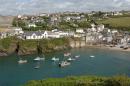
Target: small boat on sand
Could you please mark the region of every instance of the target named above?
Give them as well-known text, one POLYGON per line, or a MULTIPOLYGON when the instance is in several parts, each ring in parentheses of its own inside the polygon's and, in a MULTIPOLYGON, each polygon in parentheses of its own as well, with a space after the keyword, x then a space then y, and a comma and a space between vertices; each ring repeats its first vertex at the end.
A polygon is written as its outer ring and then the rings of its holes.
POLYGON ((70 65, 72 63, 65 61, 61 61, 63 62, 59 63, 59 67, 65 67, 70 65))
POLYGON ((35 61, 42 61, 46 59, 44 58, 36 57, 34 60, 35 61))
POLYGON ((59 61, 59 58, 54 57, 53 56, 52 61, 59 61))
POLYGON ((28 63, 27 62, 27 60, 23 60, 21 59, 17 62, 20 64, 28 63))

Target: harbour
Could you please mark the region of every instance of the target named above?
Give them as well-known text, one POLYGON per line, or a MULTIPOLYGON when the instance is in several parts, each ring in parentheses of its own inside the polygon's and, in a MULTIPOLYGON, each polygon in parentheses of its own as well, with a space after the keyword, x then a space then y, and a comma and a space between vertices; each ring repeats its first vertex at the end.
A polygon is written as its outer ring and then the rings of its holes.
POLYGON ((18 64, 19 59, 17 55, 13 55, 6 57, 1 57, 0 60, 0 82, 0 86, 18 86, 22 85, 28 81, 31 80, 37 80, 51 78, 56 78, 70 76, 77 76, 88 75, 107 76, 120 75, 125 74, 128 76, 130 76, 130 72, 129 74, 130 68, 130 62, 129 64, 130 58, 130 53, 128 52, 118 51, 105 49, 93 48, 76 48, 69 51, 70 52, 72 56, 76 56, 77 58, 77 59, 69 63, 71 63, 71 64, 67 66, 62 68, 58 66, 61 61, 64 61, 64 55, 65 51, 57 52, 53 53, 45 54, 45 59, 44 61, 40 61, 38 62, 33 60, 38 56, 36 55, 32 55, 20 56, 22 59, 27 60, 27 63, 23 64, 18 64), (59 61, 52 61, 52 59, 55 55, 55 58, 59 58, 59 61), (80 56, 80 57, 78 56, 79 54, 80 56))

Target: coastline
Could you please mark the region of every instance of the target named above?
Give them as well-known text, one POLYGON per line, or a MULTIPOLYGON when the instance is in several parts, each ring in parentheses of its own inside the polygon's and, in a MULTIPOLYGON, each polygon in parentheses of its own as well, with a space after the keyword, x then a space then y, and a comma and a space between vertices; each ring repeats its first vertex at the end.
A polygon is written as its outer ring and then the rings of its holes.
MULTIPOLYGON (((58 48, 58 46, 53 50, 52 50, 49 52, 44 52, 47 53, 54 52, 62 50, 68 49, 71 48, 69 49, 80 48, 91 48, 104 49, 112 50, 117 51, 130 52, 130 48, 126 49, 116 47, 112 47, 105 45, 85 45, 85 44, 81 46, 79 45, 74 46, 74 43, 70 43, 70 47, 64 47, 66 46, 62 47, 64 46, 59 46, 58 48), (72 45, 73 45, 73 46, 72 47, 72 45)), ((17 54, 21 56, 24 55, 29 55, 34 54, 38 51, 35 50, 34 51, 22 52, 21 51, 17 54)), ((0 57, 3 57, 11 55, 10 54, 6 52, 0 51, 0 57)))

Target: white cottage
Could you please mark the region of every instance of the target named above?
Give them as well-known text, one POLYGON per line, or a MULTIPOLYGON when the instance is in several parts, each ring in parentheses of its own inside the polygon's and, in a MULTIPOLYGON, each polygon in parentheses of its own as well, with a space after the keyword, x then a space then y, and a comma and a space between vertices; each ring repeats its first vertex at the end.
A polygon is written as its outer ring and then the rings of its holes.
POLYGON ((21 29, 23 28, 16 27, 11 28, 14 30, 14 34, 16 35, 23 34, 25 32, 21 29))
POLYGON ((42 33, 43 38, 60 38, 60 35, 57 33, 49 31, 45 31, 43 35, 42 33))
POLYGON ((32 23, 28 24, 29 29, 31 27, 35 27, 33 28, 37 27, 36 24, 32 23))
POLYGON ((5 32, 0 32, 0 39, 2 39, 7 37, 7 33, 5 32))
POLYGON ((76 29, 76 33, 85 33, 83 29, 76 29))
POLYGON ((29 39, 42 39, 43 37, 41 32, 37 32, 32 31, 28 32, 25 32, 24 34, 24 38, 28 40, 29 39))

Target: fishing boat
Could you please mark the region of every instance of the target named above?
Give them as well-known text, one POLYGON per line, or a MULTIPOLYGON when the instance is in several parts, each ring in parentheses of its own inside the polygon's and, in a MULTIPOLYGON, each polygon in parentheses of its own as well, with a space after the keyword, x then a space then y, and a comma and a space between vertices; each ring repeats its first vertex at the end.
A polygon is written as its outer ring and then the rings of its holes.
POLYGON ((45 58, 40 58, 40 60, 45 60, 45 58))
POLYGON ((35 68, 34 66, 34 69, 39 69, 40 67, 38 64, 35 68))
POLYGON ((34 61, 38 61, 45 60, 45 58, 36 57, 34 60, 34 61))
POLYGON ((34 69, 39 69, 40 67, 40 62, 37 62, 36 67, 35 65, 34 69))
POLYGON ((79 58, 80 56, 81 55, 77 55, 76 57, 75 55, 75 58, 79 58))
POLYGON ((96 57, 92 55, 89 57, 93 58, 96 57))
POLYGON ((53 56, 52 61, 59 61, 59 58, 54 57, 53 56))
POLYGON ((23 60, 21 59, 17 62, 20 64, 28 63, 27 62, 27 60, 23 60))
POLYGON ((65 61, 61 61, 63 62, 59 63, 59 67, 65 67, 70 65, 72 63, 65 61))
POLYGON ((72 58, 68 58, 68 61, 74 61, 76 59, 72 58))
POLYGON ((72 56, 71 55, 71 53, 64 53, 64 57, 72 56))

